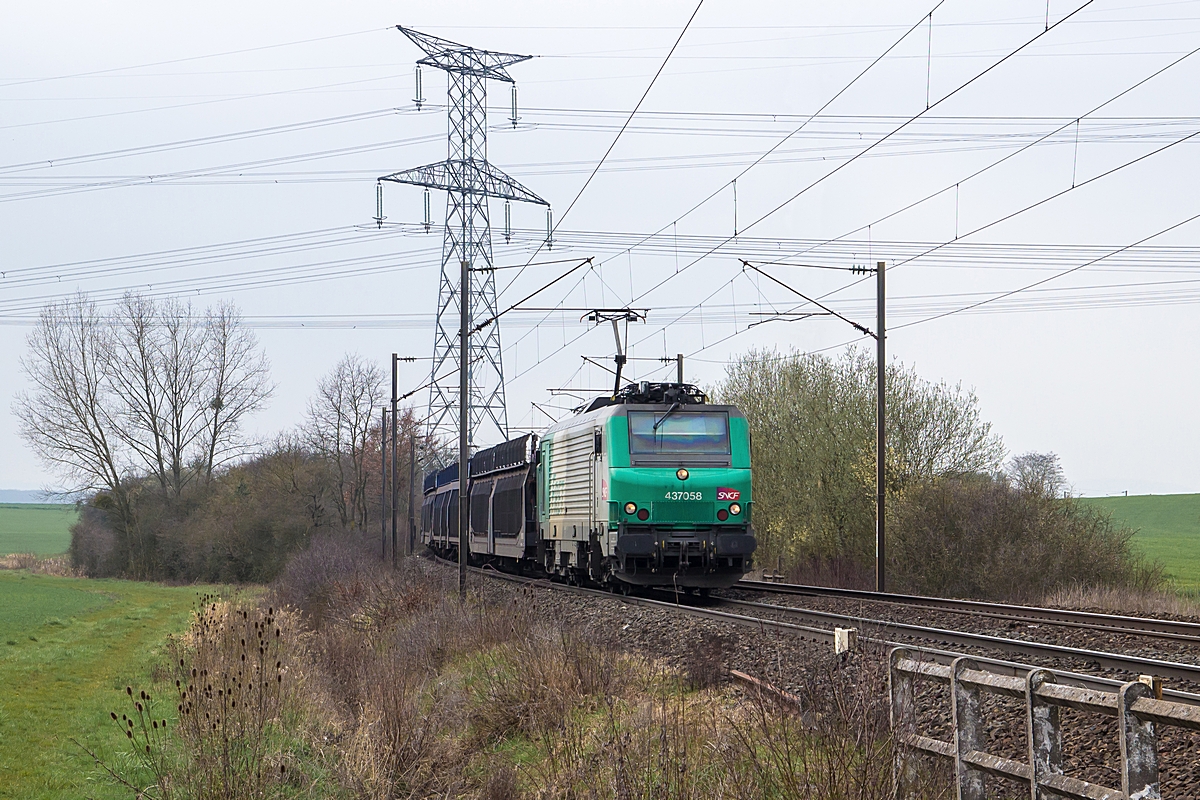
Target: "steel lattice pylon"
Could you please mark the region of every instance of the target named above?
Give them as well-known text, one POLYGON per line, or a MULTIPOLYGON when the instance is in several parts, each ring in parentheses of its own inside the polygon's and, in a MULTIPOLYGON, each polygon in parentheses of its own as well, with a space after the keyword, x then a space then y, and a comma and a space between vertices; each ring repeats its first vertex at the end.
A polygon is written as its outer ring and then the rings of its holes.
MULTIPOLYGON (((488 198, 550 204, 487 162, 486 80, 490 79, 514 83, 505 68, 532 56, 490 52, 466 46, 398 26, 427 56, 416 63, 448 72, 448 160, 380 177, 381 180, 446 190, 447 201, 428 416, 428 431, 444 442, 457 437, 459 422, 459 333, 461 261, 469 265, 468 310, 470 320, 489 320, 497 314, 497 307, 488 198)), ((508 438, 508 431, 499 325, 491 324, 470 339, 468 352, 469 418, 468 436, 471 446, 497 435, 503 440, 508 438)))

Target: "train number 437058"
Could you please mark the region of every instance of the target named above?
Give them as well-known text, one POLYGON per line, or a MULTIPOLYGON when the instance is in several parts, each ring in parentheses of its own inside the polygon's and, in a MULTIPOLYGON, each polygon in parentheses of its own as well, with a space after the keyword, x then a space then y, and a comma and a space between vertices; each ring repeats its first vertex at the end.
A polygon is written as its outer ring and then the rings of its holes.
POLYGON ((693 492, 685 491, 669 491, 665 493, 665 499, 670 500, 702 500, 703 498, 702 492, 697 491, 693 492))

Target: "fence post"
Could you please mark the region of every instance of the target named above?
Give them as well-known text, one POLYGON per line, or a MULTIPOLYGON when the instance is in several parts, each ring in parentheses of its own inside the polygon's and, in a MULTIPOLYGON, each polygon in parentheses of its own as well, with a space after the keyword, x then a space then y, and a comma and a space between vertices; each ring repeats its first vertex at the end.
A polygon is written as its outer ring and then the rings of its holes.
POLYGON ((1031 770, 1031 800, 1049 800, 1058 796, 1045 790, 1041 786, 1042 779, 1048 775, 1063 774, 1061 729, 1059 707, 1043 702, 1037 695, 1037 691, 1043 684, 1056 682, 1053 673, 1043 669, 1035 669, 1028 673, 1026 681, 1027 723, 1027 737, 1031 770))
POLYGON ((1139 719, 1129 710, 1135 700, 1144 697, 1153 697, 1153 689, 1145 684, 1135 681, 1123 685, 1118 692, 1118 715, 1120 747, 1122 760, 1122 790, 1130 800, 1159 800, 1161 796, 1159 781, 1157 757, 1157 741, 1155 725, 1152 721, 1139 719))
POLYGON ((952 662, 951 693, 955 747, 955 767, 957 782, 957 800, 985 800, 985 774, 963 761, 963 756, 971 751, 985 751, 985 738, 981 715, 981 693, 979 689, 962 683, 959 678, 964 670, 978 670, 980 665, 966 657, 958 657, 952 662))
POLYGON ((917 766, 908 746, 903 741, 905 735, 911 733, 914 727, 913 712, 914 705, 912 676, 897 669, 898 660, 910 657, 910 651, 899 647, 892 649, 889 656, 889 678, 890 718, 893 735, 894 756, 893 771, 893 795, 898 800, 909 796, 917 783, 917 766))

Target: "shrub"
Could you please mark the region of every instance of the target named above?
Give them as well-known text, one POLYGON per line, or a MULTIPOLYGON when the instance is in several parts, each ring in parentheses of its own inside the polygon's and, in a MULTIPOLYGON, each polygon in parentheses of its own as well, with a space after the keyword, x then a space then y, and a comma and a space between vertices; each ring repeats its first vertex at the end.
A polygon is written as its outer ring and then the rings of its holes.
MULTIPOLYGON (((779 557, 786 566, 807 559, 848 558, 861 564, 872 560, 874 551, 875 441, 875 362, 867 351, 852 348, 839 358, 808 354, 753 351, 733 361, 713 393, 720 402, 736 404, 750 421, 754 472, 753 519, 759 539, 758 562, 770 568, 779 557)), ((976 396, 959 386, 929 382, 898 362, 887 367, 888 411, 887 491, 893 495, 910 483, 942 474, 997 469, 1003 459, 1003 444, 981 417, 976 396)))
POLYGON ((102 507, 102 495, 98 495, 90 502, 79 506, 80 511, 78 520, 71 526, 71 540, 69 551, 72 565, 90 577, 100 577, 119 573, 122 565, 115 561, 115 536, 111 524, 107 518, 107 512, 102 507))
POLYGON ((218 473, 210 482, 192 481, 177 495, 165 495, 150 479, 130 480, 123 487, 137 525, 131 534, 118 535, 122 522, 105 493, 96 494, 82 506, 79 520, 72 526, 71 563, 92 577, 118 576, 168 580, 232 583, 267 582, 274 578, 292 553, 302 549, 315 531, 341 529, 328 511, 329 477, 326 464, 282 438, 269 452, 218 473))
MULTIPOLYGON (((318 537, 311 548, 296 557, 260 602, 204 597, 189 632, 173 642, 155 694, 127 689, 125 716, 112 715, 129 752, 107 771, 133 795, 147 798, 336 797, 408 798, 449 797, 576 799, 603 797, 759 800, 805 797, 872 799, 890 797, 892 739, 888 726, 885 658, 874 652, 814 655, 790 688, 802 707, 779 706, 771 697, 731 690, 721 684, 724 655, 737 649, 734 642, 716 638, 683 673, 621 650, 604 636, 559 617, 559 596, 483 581, 460 603, 455 573, 420 559, 408 559, 395 571, 353 538, 318 537), (279 606, 284 596, 296 599, 305 611, 279 606)), ((928 797, 946 789, 945 776, 933 776, 928 797)))
POLYGON ((381 556, 376 542, 373 553, 361 536, 347 533, 327 534, 323 533, 313 537, 308 547, 293 556, 272 584, 272 592, 277 602, 295 607, 307 614, 315 628, 319 626, 327 608, 351 587, 369 581, 385 579, 392 571, 380 569, 381 556))
POLYGON ((1056 497, 1034 485, 1016 485, 1003 475, 965 475, 935 479, 910 487, 891 508, 889 531, 889 564, 894 588, 915 593, 991 599, 1037 601, 1054 589, 1072 584, 1152 588, 1163 582, 1160 566, 1144 562, 1131 546, 1133 531, 1113 523, 1110 517, 1069 498, 1056 497))

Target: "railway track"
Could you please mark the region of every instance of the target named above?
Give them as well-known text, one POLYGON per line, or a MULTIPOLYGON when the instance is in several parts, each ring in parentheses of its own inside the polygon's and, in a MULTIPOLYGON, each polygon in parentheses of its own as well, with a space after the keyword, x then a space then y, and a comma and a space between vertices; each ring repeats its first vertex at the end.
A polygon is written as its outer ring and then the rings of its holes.
POLYGON ((843 599, 903 606, 917 610, 946 612, 998 620, 1055 625, 1093 631, 1157 638, 1200 646, 1200 623, 1103 614, 1098 613, 900 594, 744 580, 736 584, 735 588, 747 591, 798 596, 843 599))
POLYGON ((803 625, 854 628, 863 636, 895 646, 911 645, 911 641, 893 641, 899 637, 958 647, 993 650, 1034 660, 1053 659, 1072 659, 1097 664, 1102 668, 1125 672, 1132 676, 1147 674, 1176 681, 1183 681, 1200 687, 1200 666, 1140 656, 1078 648, 1030 640, 1009 638, 942 628, 866 618, 858 615, 818 611, 750 601, 721 598, 713 602, 719 607, 742 609, 785 617, 803 625))
MULTIPOLYGON (((994 673, 1024 676, 1030 665, 1045 665, 1047 661, 1058 662, 1053 668, 1059 682, 1104 691, 1114 691, 1134 676, 1148 674, 1200 688, 1200 666, 1143 657, 924 626, 868 619, 864 617, 724 598, 702 601, 668 594, 669 600, 637 595, 616 595, 604 590, 552 582, 544 579, 513 575, 491 569, 471 568, 473 572, 501 580, 597 598, 714 620, 761 631, 774 630, 832 646, 835 626, 857 628, 860 642, 886 649, 899 646, 918 650, 929 660, 948 665, 954 658, 969 653, 994 673), (1075 661, 1123 673, 1128 677, 1112 678, 1059 668, 1064 661, 1075 661), (1029 660, 1014 662, 987 654, 999 652, 1029 660), (941 647, 961 648, 952 652, 941 647)), ((1200 694, 1168 688, 1164 690, 1164 698, 1200 706, 1200 694)))

